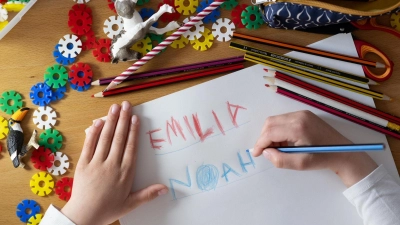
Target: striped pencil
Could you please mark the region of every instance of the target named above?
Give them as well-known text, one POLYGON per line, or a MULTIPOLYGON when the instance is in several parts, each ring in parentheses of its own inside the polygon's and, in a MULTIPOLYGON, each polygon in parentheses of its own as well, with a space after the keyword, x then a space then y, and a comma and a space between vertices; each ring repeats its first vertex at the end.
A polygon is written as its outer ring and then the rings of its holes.
MULTIPOLYGON (((244 62, 244 56, 237 56, 233 57, 222 59, 198 63, 186 65, 167 68, 160 69, 149 71, 137 73, 131 75, 125 80, 128 81, 142 79, 154 77, 159 76, 172 75, 170 74, 190 72, 199 70, 224 66, 240 62, 244 62)), ((117 77, 110 77, 108 78, 103 78, 92 82, 92 85, 105 85, 110 83, 117 77)))
POLYGON ((280 72, 269 69, 264 69, 268 75, 280 80, 287 82, 315 93, 331 99, 347 105, 358 109, 371 114, 397 124, 400 124, 400 118, 390 114, 381 111, 375 108, 365 105, 353 100, 334 93, 306 82, 280 72))
POLYGON ((177 39, 183 34, 190 29, 197 23, 223 3, 226 1, 224 0, 216 0, 213 2, 194 17, 190 21, 186 23, 163 41, 154 48, 130 67, 111 82, 104 91, 109 90, 113 88, 117 85, 121 83, 137 70, 144 65, 158 54, 164 49, 177 39))

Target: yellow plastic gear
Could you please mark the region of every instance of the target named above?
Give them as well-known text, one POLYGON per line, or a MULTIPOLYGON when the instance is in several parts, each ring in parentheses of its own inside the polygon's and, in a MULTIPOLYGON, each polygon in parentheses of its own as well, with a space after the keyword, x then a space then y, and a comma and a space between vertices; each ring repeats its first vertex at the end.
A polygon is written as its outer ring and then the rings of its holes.
POLYGON ((20 12, 25 6, 25 4, 19 3, 18 3, 9 2, 2 6, 9 12, 20 12))
POLYGON ((4 118, 0 116, 0 140, 5 138, 7 135, 9 131, 8 125, 8 121, 4 118))
POLYGON ((391 14, 391 22, 390 22, 392 27, 399 31, 400 31, 400 13, 395 13, 391 14))
POLYGON ((27 225, 39 225, 43 217, 43 215, 41 214, 37 214, 33 216, 29 218, 29 219, 27 223, 27 225))
POLYGON ((134 44, 131 48, 133 50, 138 52, 142 54, 143 57, 145 55, 152 50, 152 42, 150 38, 151 37, 147 37, 143 39, 134 44))
POLYGON ((204 27, 204 32, 199 32, 203 35, 200 38, 204 37, 204 41, 201 41, 195 37, 195 39, 191 41, 190 41, 192 45, 195 50, 204 51, 208 50, 213 44, 214 37, 209 29, 205 28, 204 27))
POLYGON ((199 5, 199 1, 197 0, 189 0, 189 5, 187 6, 184 5, 185 0, 176 0, 174 1, 176 8, 177 12, 178 12, 183 15, 187 15, 186 16, 194 13, 194 11, 195 13, 198 5, 199 5))
POLYGON ((44 172, 40 172, 33 175, 32 178, 30 182, 31 189, 34 194, 38 194, 37 195, 42 197, 50 194, 52 191, 54 187, 54 182, 52 176, 48 173, 44 172))
POLYGON ((8 24, 8 21, 2 21, 4 22, 0 22, 0 31, 5 28, 8 24))
MULTIPOLYGON (((189 40, 185 37, 181 35, 181 36, 170 44, 171 47, 174 48, 180 49, 186 46, 189 42, 189 40)), ((169 31, 171 32, 167 32, 166 35, 167 37, 174 33, 176 31, 169 31)))

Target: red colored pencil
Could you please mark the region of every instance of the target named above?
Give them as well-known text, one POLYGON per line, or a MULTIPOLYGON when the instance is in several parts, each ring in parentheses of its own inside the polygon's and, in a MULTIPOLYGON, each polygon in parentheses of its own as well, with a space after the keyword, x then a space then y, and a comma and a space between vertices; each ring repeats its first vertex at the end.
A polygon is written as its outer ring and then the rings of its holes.
POLYGON ((331 99, 347 105, 354 108, 358 109, 376 116, 397 124, 400 124, 400 118, 390 114, 381 111, 363 104, 342 96, 318 87, 293 77, 280 72, 268 69, 263 69, 267 72, 276 78, 281 80, 287 82, 315 93, 331 99))
POLYGON ((91 97, 106 97, 119 94, 148 88, 153 87, 184 81, 197 78, 209 76, 214 75, 225 72, 236 70, 243 69, 244 67, 243 63, 239 63, 235 64, 218 68, 216 69, 211 69, 204 71, 181 75, 169 78, 162 79, 154 81, 151 81, 143 83, 117 88, 109 90, 106 92, 99 92, 91 97))
POLYGON ((348 120, 376 131, 389 135, 398 139, 400 139, 400 134, 393 131, 387 128, 354 115, 338 109, 329 105, 323 103, 306 97, 298 93, 293 92, 289 90, 278 86, 272 85, 265 85, 277 93, 293 99, 306 104, 314 107, 324 111, 348 120))

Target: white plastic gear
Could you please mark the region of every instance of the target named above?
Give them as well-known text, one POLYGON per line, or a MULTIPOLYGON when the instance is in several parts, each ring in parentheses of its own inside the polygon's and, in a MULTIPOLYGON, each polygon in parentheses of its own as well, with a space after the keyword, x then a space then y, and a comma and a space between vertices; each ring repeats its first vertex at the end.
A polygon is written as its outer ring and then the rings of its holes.
POLYGON ((219 41, 221 42, 225 42, 230 41, 236 28, 235 25, 230 19, 226 18, 219 18, 212 26, 212 33, 215 38, 219 41), (226 32, 224 33, 220 30, 224 27, 226 28, 226 32))
POLYGON ((33 121, 36 126, 40 129, 44 130, 52 128, 56 123, 56 120, 57 114, 52 108, 48 106, 43 106, 45 107, 40 107, 36 110, 35 111, 33 115, 34 116, 33 121), (44 115, 45 116, 47 117, 47 120, 43 120, 44 115))
POLYGON ((53 175, 60 176, 66 173, 67 169, 69 169, 70 163, 69 164, 69 159, 67 155, 61 152, 55 152, 54 155, 54 161, 52 166, 48 168, 47 167, 47 171, 53 175), (57 166, 55 164, 57 160, 60 164, 61 165, 57 166))
POLYGON ((90 2, 90 0, 73 0, 73 1, 78 3, 76 4, 82 4, 90 2))
POLYGON ((75 58, 81 52, 82 48, 82 43, 80 39, 75 35, 71 34, 66 34, 68 35, 64 35, 63 38, 60 39, 58 45, 59 43, 58 49, 60 52, 64 57, 75 58))
MULTIPOLYGON (((181 34, 189 40, 195 40, 195 38, 199 39, 202 35, 201 32, 204 32, 204 28, 203 23, 200 19, 200 21, 194 25, 195 30, 194 31, 188 30, 185 33, 181 34)), ((189 18, 185 18, 183 21, 184 24, 188 22, 189 22, 189 18)), ((190 17, 190 19, 194 18, 195 17, 190 17)))
POLYGON ((105 20, 103 30, 105 34, 106 34, 108 38, 113 39, 114 37, 115 36, 119 34, 123 28, 123 21, 121 17, 119 16, 110 16, 109 18, 105 20), (114 24, 118 26, 118 29, 116 30, 113 29, 114 24))
POLYGON ((0 4, 0 5, 0 22, 3 22, 7 20, 8 18, 8 12, 5 8, 4 9, 2 4, 0 4))

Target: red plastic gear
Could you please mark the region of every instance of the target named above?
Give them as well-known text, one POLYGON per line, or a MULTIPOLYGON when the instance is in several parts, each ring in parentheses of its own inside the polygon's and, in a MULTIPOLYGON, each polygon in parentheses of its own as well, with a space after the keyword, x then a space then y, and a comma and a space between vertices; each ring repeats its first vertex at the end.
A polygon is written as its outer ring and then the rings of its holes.
POLYGON ((241 15, 243 11, 244 10, 250 5, 244 4, 240 4, 242 5, 238 5, 232 10, 231 15, 232 22, 236 25, 236 28, 245 28, 245 27, 241 20, 241 15))
POLYGON ((163 0, 163 2, 158 5, 158 10, 162 5, 167 4, 173 7, 175 11, 174 13, 164 13, 160 18, 161 21, 167 23, 171 22, 172 21, 176 21, 180 18, 181 14, 177 12, 175 5, 174 0, 163 0))
POLYGON ((111 51, 110 50, 111 44, 111 40, 109 39, 100 39, 96 41, 95 49, 93 50, 93 54, 96 59, 101 62, 109 62, 111 61, 111 57, 110 55, 111 51), (105 49, 105 53, 102 52, 102 49, 105 49))
POLYGON ((82 11, 88 13, 92 18, 92 12, 91 8, 84 4, 77 4, 73 5, 71 10, 70 10, 68 15, 70 16, 70 14, 73 14, 75 10, 76 11, 82 11))
POLYGON ((68 75, 70 83, 81 87, 86 85, 91 84, 92 79, 93 75, 93 72, 91 68, 88 64, 81 63, 77 63, 73 65, 72 65, 68 75))
POLYGON ((116 13, 115 5, 113 1, 114 0, 107 0, 108 2, 108 7, 113 11, 116 13))
POLYGON ((31 161, 34 165, 35 168, 43 171, 47 171, 47 168, 52 167, 54 160, 54 155, 51 150, 46 148, 42 146, 41 145, 38 149, 33 151, 31 157, 31 161))
POLYGON ((86 33, 82 35, 78 35, 78 36, 82 43, 82 50, 88 50, 94 48, 96 44, 96 40, 95 35, 92 29, 86 33))
POLYGON ((68 25, 73 33, 78 35, 82 35, 86 33, 91 30, 92 22, 92 17, 87 12, 81 11, 75 11, 71 13, 69 13, 69 16, 68 25))
POLYGON ((55 186, 55 192, 59 197, 62 200, 69 201, 69 200, 71 196, 73 185, 73 178, 69 177, 63 177, 61 180, 57 181, 56 185, 55 186), (65 188, 69 188, 68 192, 67 190, 66 192, 65 188))

